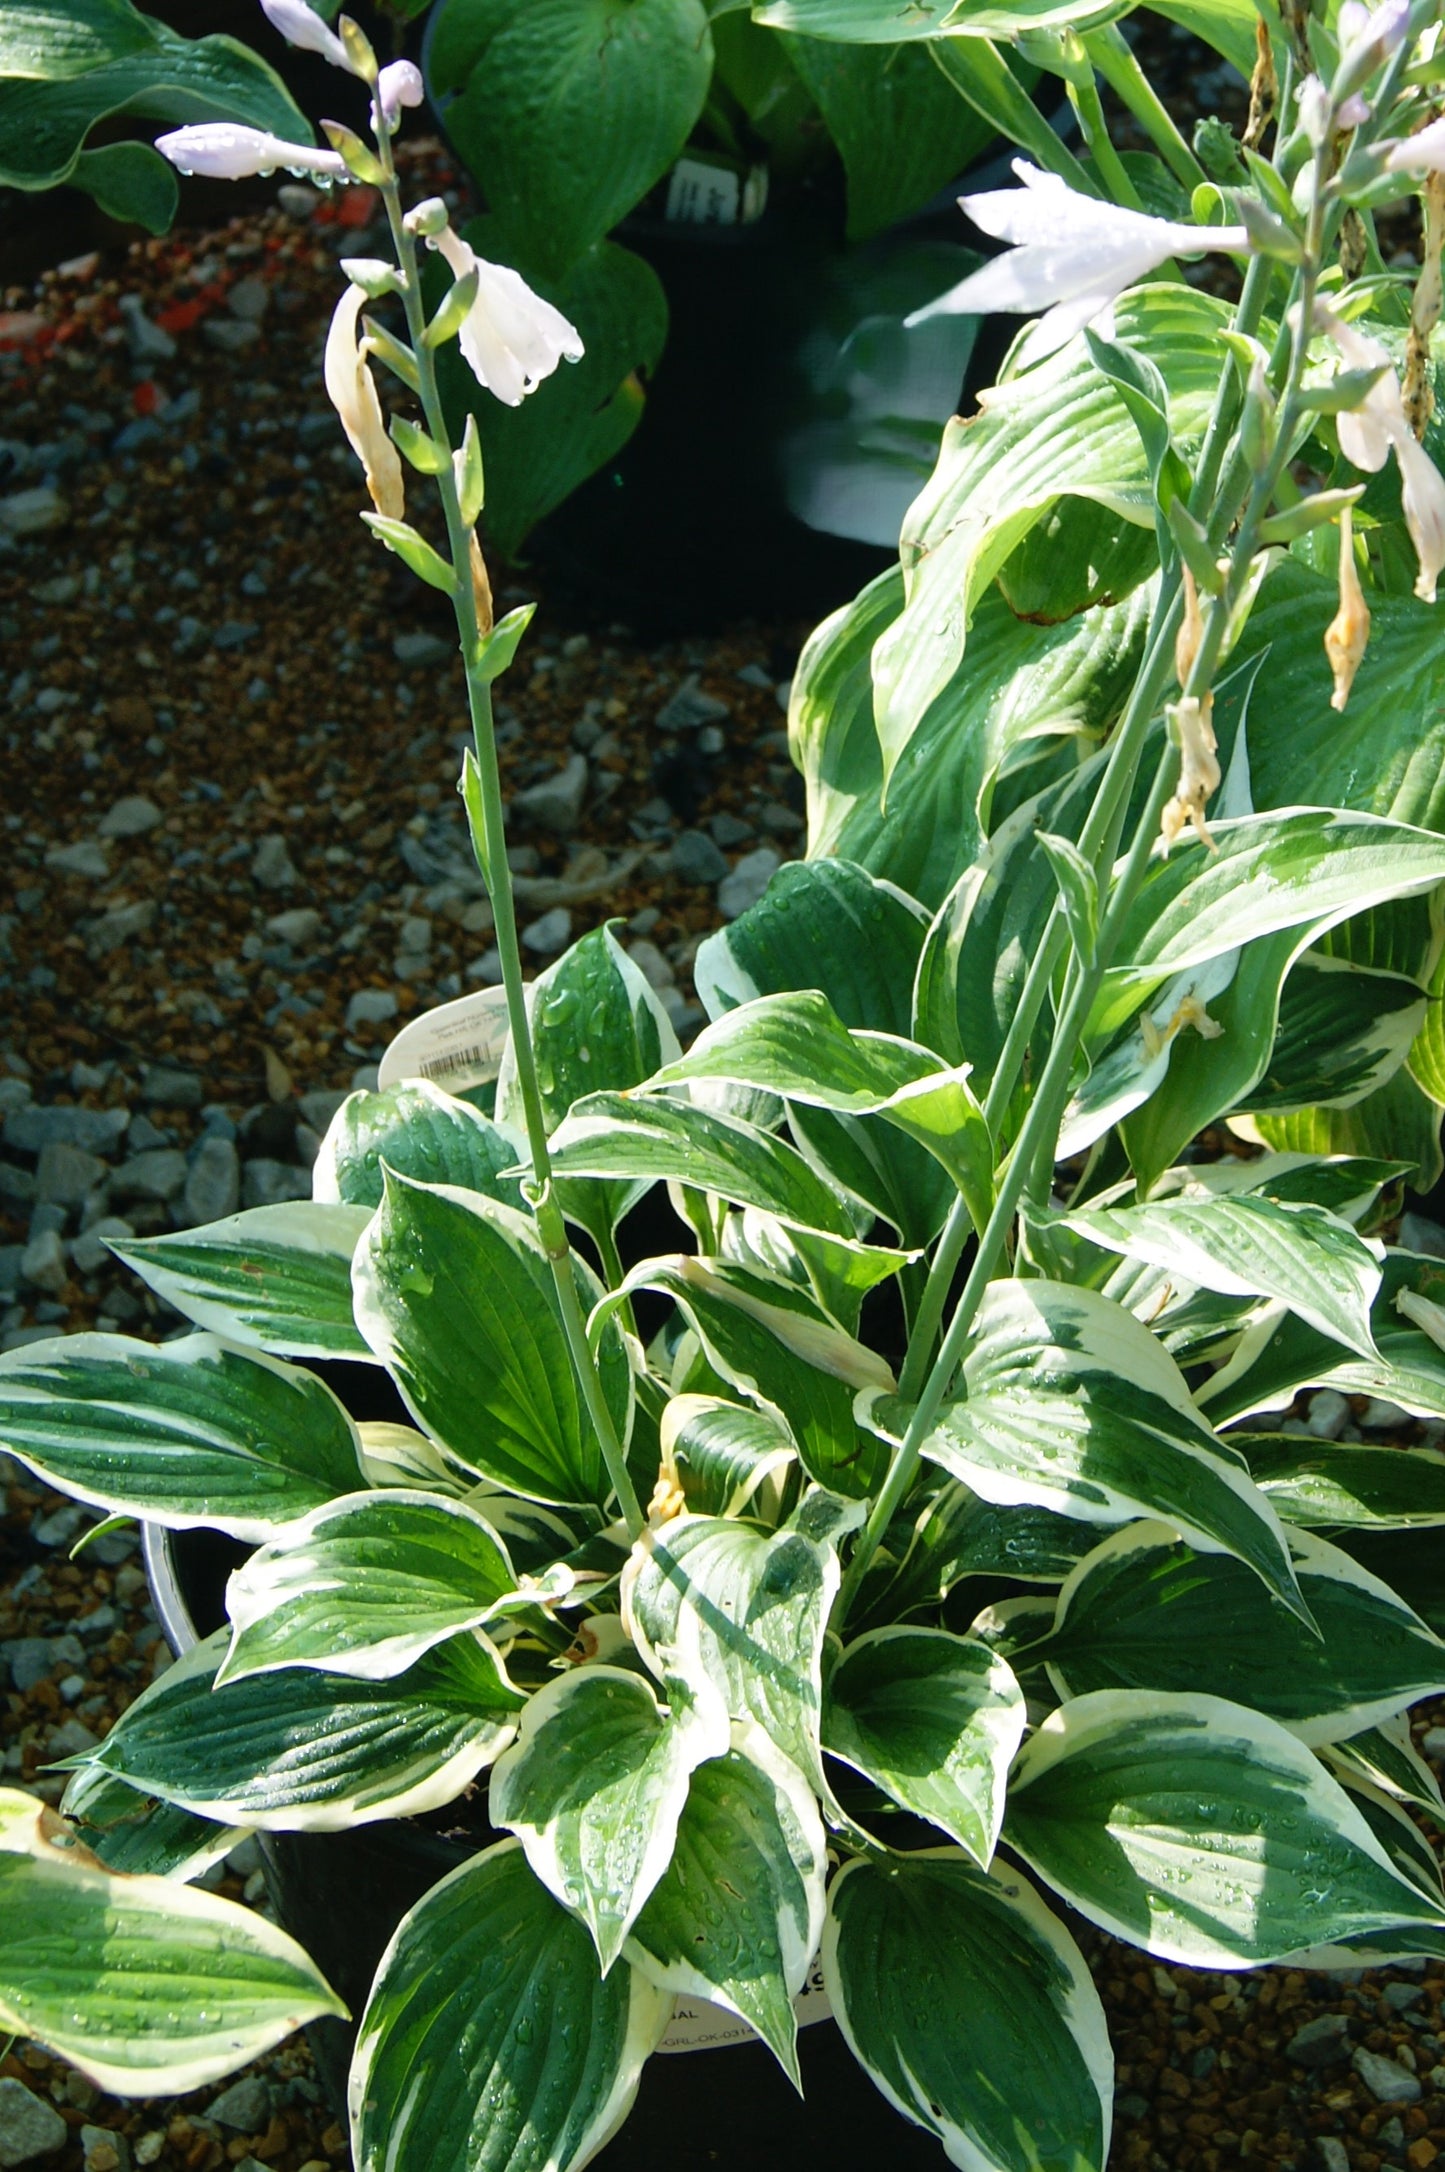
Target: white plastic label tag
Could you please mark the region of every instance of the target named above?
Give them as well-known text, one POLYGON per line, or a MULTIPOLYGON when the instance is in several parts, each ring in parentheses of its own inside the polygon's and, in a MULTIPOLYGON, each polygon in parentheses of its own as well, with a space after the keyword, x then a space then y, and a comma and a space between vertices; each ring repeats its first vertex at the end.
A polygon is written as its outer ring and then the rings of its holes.
POLYGON ((428 1011, 408 1023, 386 1049, 379 1066, 378 1085, 383 1091, 408 1079, 424 1078, 448 1092, 459 1092, 497 1077, 509 1032, 504 989, 488 988, 453 1000, 428 1011))
MULTIPOLYGON (((734 2013, 701 1999, 683 1995, 676 1999, 671 2020, 657 2049, 663 2053, 677 2053, 722 2047, 756 2040, 755 2031, 734 2013)), ((793 2004, 799 2028, 831 2018, 832 2009, 823 1984, 821 1962, 815 1958, 808 1978, 793 2004)))

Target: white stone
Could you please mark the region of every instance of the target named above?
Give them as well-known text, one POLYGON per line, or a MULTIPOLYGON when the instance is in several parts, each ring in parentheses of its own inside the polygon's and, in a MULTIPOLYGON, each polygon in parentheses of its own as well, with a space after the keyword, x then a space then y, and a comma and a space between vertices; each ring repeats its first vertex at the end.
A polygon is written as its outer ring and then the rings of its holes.
POLYGON ((0 2079, 0 2167, 9 2168, 23 2165, 58 2151, 68 2139, 69 2129, 55 2108, 14 2078, 0 2079))
POLYGON ((564 948, 570 939, 573 915, 564 907, 556 907, 528 925, 522 933, 522 945, 534 954, 543 957, 553 957, 564 948))
POLYGON ((396 996, 389 990, 364 989, 354 992, 348 1004, 345 1020, 346 1030, 350 1033, 360 1026, 374 1026, 387 1023, 397 1015, 398 1006, 396 996))
POLYGON ((162 821, 162 811, 153 801, 142 795, 129 795, 118 800, 99 823, 99 835, 106 839, 125 839, 143 834, 157 826, 162 821))
POLYGON ((49 486, 39 486, 0 497, 0 529, 15 537, 24 537, 48 532, 66 524, 70 516, 69 503, 59 491, 49 486))
POLYGON ((320 933, 324 925, 323 915, 311 907, 296 907, 268 917, 266 925, 268 931, 293 948, 304 948, 320 933))
POLYGON ((781 857, 772 847, 762 846, 738 860, 731 872, 718 886, 717 899, 719 910, 727 921, 735 920, 760 900, 781 864, 781 857))
POLYGON ((92 842, 82 842, 67 846, 52 847, 45 855, 45 865, 64 874, 70 874, 92 880, 104 880, 109 874, 109 860, 102 846, 92 842))
POLYGON ((290 857, 285 838, 278 833, 271 833, 259 841, 252 860, 251 869, 253 880, 263 889, 278 890, 292 887, 299 878, 290 857))
POLYGON ((556 774, 518 793, 512 801, 511 813, 518 821, 564 836, 572 832, 579 821, 589 779, 588 763, 582 754, 573 754, 556 774))

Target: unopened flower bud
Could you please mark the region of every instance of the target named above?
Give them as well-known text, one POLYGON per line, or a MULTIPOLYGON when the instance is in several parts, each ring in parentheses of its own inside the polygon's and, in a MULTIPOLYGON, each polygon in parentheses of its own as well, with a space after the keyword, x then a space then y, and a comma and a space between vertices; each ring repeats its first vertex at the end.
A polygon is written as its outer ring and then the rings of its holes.
POLYGON ((482 637, 491 632, 494 622, 494 606, 488 573, 475 528, 472 529, 469 541, 469 568, 478 632, 482 637))
POLYGON ((394 62, 383 68, 378 79, 376 105, 388 132, 394 133, 399 123, 402 108, 420 107, 424 97, 424 82, 420 71, 411 61, 403 59, 394 62))
POLYGON ((449 225, 450 215, 446 204, 441 197, 431 197, 417 204, 405 215, 404 224, 407 232, 414 237, 429 238, 442 232, 449 225))
POLYGON ((1326 87, 1318 76, 1312 74, 1306 77, 1298 93, 1297 111, 1299 123, 1313 148, 1319 150, 1328 140, 1335 122, 1333 102, 1326 87))
POLYGON ((1342 712, 1367 646, 1371 621, 1358 575, 1353 546, 1351 509, 1347 505, 1339 518, 1339 608, 1324 636, 1324 645, 1335 683, 1330 706, 1342 712))
POLYGON ((354 73, 342 41, 323 19, 303 0, 260 0, 263 11, 274 28, 295 48, 321 53, 333 65, 354 73))
POLYGON ((219 179, 233 179, 269 175, 281 167, 298 175, 306 174, 327 184, 348 179, 346 164, 336 152, 288 142, 265 131, 227 122, 209 122, 182 127, 155 139, 155 146, 181 173, 219 179))
POLYGON ((1273 452, 1275 439, 1275 402, 1266 378, 1262 361, 1257 356, 1250 372, 1239 428, 1241 449, 1250 468, 1257 473, 1265 471, 1273 452))
POLYGON ((1222 780, 1212 723, 1212 693, 1201 697, 1185 695, 1165 710, 1171 732, 1180 749, 1180 771, 1175 793, 1163 810, 1160 827, 1166 853, 1188 822, 1204 845, 1214 847, 1203 816, 1207 802, 1222 780))
POLYGON ((1186 686, 1199 649, 1203 626, 1196 582, 1190 568, 1186 562, 1182 567, 1184 598, 1184 613, 1176 636, 1175 651, 1175 673, 1181 689, 1186 686))

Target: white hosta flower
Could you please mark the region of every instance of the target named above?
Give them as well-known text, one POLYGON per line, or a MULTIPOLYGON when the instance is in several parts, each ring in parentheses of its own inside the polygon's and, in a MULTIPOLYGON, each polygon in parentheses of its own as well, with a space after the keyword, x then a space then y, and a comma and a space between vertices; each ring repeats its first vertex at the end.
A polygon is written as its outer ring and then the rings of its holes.
POLYGON ((1431 123, 1413 135, 1395 143, 1385 157, 1386 167, 1393 172, 1409 174, 1445 173, 1445 117, 1431 123))
POLYGON ((155 140, 155 146, 181 173, 228 180, 273 173, 279 168, 329 181, 349 179, 345 164, 337 153, 284 141, 265 131, 226 122, 210 122, 179 128, 155 140))
POLYGON ((479 259, 469 245, 449 227, 429 239, 429 245, 441 252, 458 281, 475 270, 479 280, 476 299, 459 332, 461 353, 481 385, 509 406, 516 406, 565 359, 579 361, 584 351, 580 335, 562 313, 533 292, 515 270, 479 259))
POLYGON ((1024 187, 960 198, 961 206, 985 233, 1016 245, 906 320, 910 326, 940 315, 1044 312, 1029 344, 1032 357, 1054 352, 1085 325, 1098 320, 1106 337, 1111 333, 1114 298, 1174 254, 1195 255, 1212 250, 1247 254, 1250 244, 1244 228, 1204 228, 1154 217, 1077 194, 1059 177, 1016 158, 1012 166, 1024 187))
POLYGON ((425 85, 420 71, 412 62, 403 59, 391 63, 382 69, 377 84, 377 106, 389 132, 395 132, 403 108, 415 108, 423 102, 425 85))
POLYGON ((1337 21, 1341 74, 1353 82, 1374 72, 1399 46, 1408 29, 1410 0, 1380 0, 1379 6, 1366 6, 1363 0, 1342 0, 1337 21))
POLYGON ((342 40, 304 0, 260 0, 263 11, 275 29, 295 48, 319 52, 333 65, 353 73, 342 40))
POLYGON ((368 489, 378 512, 397 520, 405 517, 403 472, 399 455, 387 432, 379 397, 357 335, 358 317, 366 297, 361 287, 349 286, 338 303, 328 335, 323 365, 326 393, 336 408, 349 443, 364 467, 368 489))
POLYGON ((1321 304, 1316 307, 1315 324, 1327 334, 1350 369, 1383 369, 1358 409, 1338 414, 1337 429, 1341 451, 1353 465, 1365 472, 1378 472, 1393 449, 1400 474, 1403 516, 1418 558, 1419 573, 1414 593, 1423 601, 1434 603, 1439 576, 1445 569, 1445 481, 1414 435, 1405 411, 1400 379, 1384 346, 1321 304))

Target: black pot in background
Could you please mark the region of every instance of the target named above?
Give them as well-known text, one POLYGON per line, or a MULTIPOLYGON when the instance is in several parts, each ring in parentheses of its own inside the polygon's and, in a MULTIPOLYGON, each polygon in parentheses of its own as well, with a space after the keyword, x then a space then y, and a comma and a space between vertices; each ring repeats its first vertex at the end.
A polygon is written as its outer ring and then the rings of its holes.
MULTIPOLYGON (((805 2027, 798 2040, 806 2099, 799 2098, 768 2051, 757 2042, 650 2058, 645 2067, 638 2099, 618 2137, 593 2161, 601 2172, 797 2172, 814 2161, 840 2172, 943 2172, 945 2158, 936 2140, 901 2120, 859 2068, 835 2023, 805 2027)), ((478 1809, 458 1803, 423 1820, 381 1821, 338 1833, 258 1834, 267 1882, 279 1921, 300 1942, 359 2020, 381 1957, 402 1916, 430 1887, 497 1836, 478 1809)), ((251 1549, 207 1530, 172 1532, 150 1524, 144 1528, 144 1555, 156 1609, 172 1648, 179 1654, 223 1624, 225 1579, 251 1549)), ((327 2017, 307 2029, 321 2081, 339 2118, 346 2118, 346 2082, 355 2027, 327 2017)), ((372 1374, 373 1388, 390 1384, 372 1374)))

